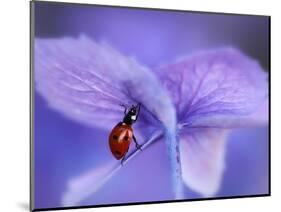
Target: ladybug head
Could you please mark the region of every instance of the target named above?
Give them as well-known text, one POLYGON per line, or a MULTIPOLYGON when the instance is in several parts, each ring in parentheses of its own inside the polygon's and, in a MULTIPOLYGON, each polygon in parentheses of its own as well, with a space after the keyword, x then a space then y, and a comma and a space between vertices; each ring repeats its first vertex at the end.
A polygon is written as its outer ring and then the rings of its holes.
POLYGON ((129 110, 129 113, 133 115, 136 115, 137 113, 137 107, 133 105, 132 106, 129 110))
POLYGON ((125 116, 123 120, 123 122, 125 122, 127 124, 131 125, 136 122, 138 115, 138 114, 140 110, 140 103, 136 104, 138 105, 132 105, 125 116))
POLYGON ((137 115, 138 112, 140 107, 140 103, 136 104, 138 105, 132 105, 130 109, 129 108, 129 113, 133 115, 137 115))

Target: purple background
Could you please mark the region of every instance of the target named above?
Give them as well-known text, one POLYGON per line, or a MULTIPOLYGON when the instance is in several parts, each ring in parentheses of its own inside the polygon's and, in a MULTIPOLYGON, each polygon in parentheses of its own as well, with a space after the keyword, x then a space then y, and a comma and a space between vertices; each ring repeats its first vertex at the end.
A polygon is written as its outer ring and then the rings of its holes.
MULTIPOLYGON (((81 34, 85 34, 98 41, 105 40, 127 56, 135 56, 140 62, 152 67, 171 62, 181 55, 192 53, 196 50, 228 46, 233 46, 239 48, 252 57, 258 59, 265 70, 269 70, 269 60, 268 31, 269 23, 267 17, 210 14, 204 13, 172 12, 148 10, 88 6, 68 4, 55 4, 40 2, 35 2, 35 37, 56 37, 71 36, 76 37, 81 34)), ((61 207, 61 199, 68 180, 100 165, 112 158, 107 141, 108 132, 88 127, 68 119, 57 112, 48 108, 45 100, 35 91, 35 208, 61 207)), ((169 172, 169 164, 166 156, 164 143, 158 143, 138 156, 96 193, 80 205, 112 204, 117 203, 168 200, 173 199, 169 172)), ((217 194, 218 197, 224 196, 262 194, 268 193, 268 127, 263 128, 238 130, 231 134, 227 145, 226 164, 226 169, 220 190, 217 194)), ((200 197, 200 195, 193 192, 186 187, 185 194, 187 199, 200 197)))

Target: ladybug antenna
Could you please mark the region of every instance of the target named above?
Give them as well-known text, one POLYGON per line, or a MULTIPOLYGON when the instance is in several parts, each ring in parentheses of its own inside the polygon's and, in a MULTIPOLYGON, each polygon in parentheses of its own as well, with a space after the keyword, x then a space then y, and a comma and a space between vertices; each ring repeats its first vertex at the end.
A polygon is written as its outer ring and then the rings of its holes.
POLYGON ((135 108, 140 108, 140 105, 142 104, 138 103, 135 105, 135 108))
POLYGON ((136 103, 136 104, 132 106, 137 107, 138 107, 142 104, 140 103, 136 103))

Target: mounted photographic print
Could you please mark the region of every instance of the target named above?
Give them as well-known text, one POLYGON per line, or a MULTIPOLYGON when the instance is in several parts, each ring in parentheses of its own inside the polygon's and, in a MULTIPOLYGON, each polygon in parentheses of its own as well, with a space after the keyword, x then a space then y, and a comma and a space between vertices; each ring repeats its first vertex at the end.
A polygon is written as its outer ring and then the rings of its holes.
POLYGON ((31 147, 31 210, 43 210, 140 204, 217 199, 224 198, 270 196, 270 95, 269 91, 270 77, 270 17, 266 16, 198 12, 67 3, 32 1, 31 6, 31 147))

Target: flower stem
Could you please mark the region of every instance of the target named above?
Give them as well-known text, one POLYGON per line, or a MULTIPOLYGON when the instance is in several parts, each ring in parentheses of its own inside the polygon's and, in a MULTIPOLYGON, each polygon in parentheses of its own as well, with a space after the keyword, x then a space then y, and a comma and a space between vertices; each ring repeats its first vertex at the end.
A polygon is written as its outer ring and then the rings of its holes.
POLYGON ((178 137, 175 133, 168 131, 166 131, 166 136, 165 134, 166 139, 165 139, 167 147, 168 147, 168 153, 171 166, 173 192, 174 192, 175 199, 182 199, 183 197, 183 186, 182 182, 181 165, 180 161, 179 142, 178 137))
MULTIPOLYGON (((136 149, 130 153, 129 154, 124 161, 123 164, 124 165, 133 158, 140 152, 147 148, 149 146, 153 143, 159 139, 163 136, 163 133, 160 131, 155 132, 153 135, 152 135, 150 139, 143 144, 142 143, 141 151, 140 149, 136 149)), ((122 167, 122 165, 120 164, 118 165, 122 167)))

